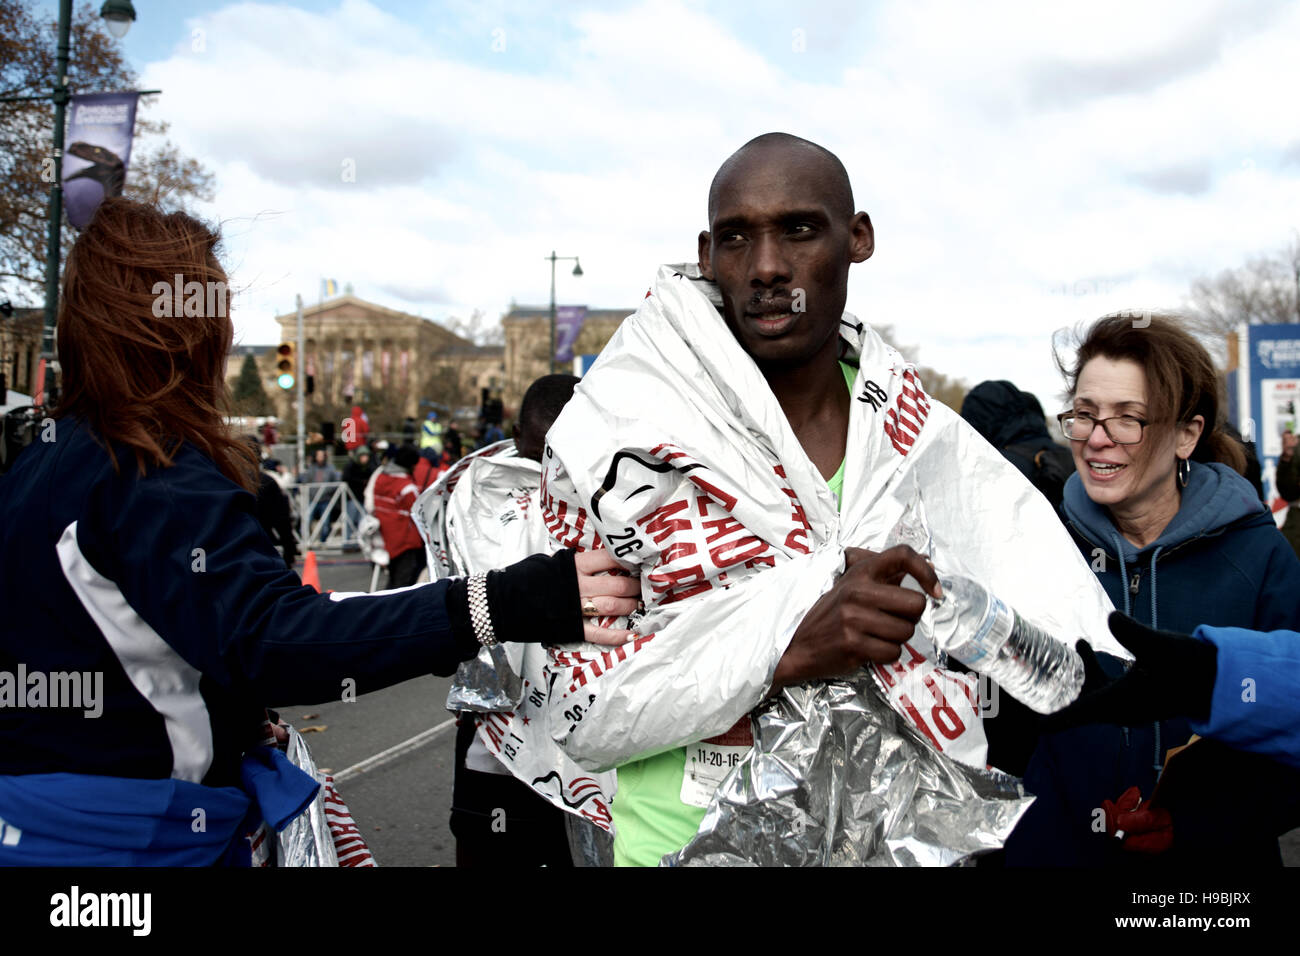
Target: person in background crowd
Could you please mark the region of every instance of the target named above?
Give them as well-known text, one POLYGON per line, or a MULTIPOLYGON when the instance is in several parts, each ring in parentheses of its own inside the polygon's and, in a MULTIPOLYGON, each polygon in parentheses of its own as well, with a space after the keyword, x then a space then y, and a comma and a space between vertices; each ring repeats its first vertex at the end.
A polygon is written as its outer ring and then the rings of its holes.
MULTIPOLYGON (((275 546, 280 547, 287 567, 293 568, 297 555, 297 545, 294 537, 290 504, 279 484, 266 468, 262 467, 258 471, 259 485, 256 494, 257 499, 256 512, 258 520, 275 546)), ((256 458, 261 453, 256 437, 249 434, 244 440, 253 451, 256 458)))
POLYGON ((1245 441, 1241 432, 1230 422, 1225 422, 1223 427, 1226 434, 1241 445, 1244 456, 1245 464, 1242 474, 1255 489, 1259 499, 1267 505, 1262 479, 1262 465, 1258 458, 1256 441, 1245 441))
POLYGON ((1282 449, 1276 469, 1275 481, 1278 495, 1289 503, 1282 532, 1295 552, 1300 556, 1300 456, 1296 456, 1297 436, 1288 430, 1281 435, 1282 449))
POLYGON ((505 433, 500 424, 494 422, 485 424, 483 432, 483 446, 490 445, 505 440, 505 433))
POLYGON ((963 401, 961 416, 1044 494, 1055 510, 1059 510, 1066 480, 1074 471, 1070 451, 1052 439, 1040 404, 1032 394, 1023 392, 1008 381, 984 381, 972 388, 963 401))
POLYGON ((444 435, 444 452, 448 459, 448 465, 453 464, 461 458, 463 453, 461 436, 454 421, 448 421, 444 435))
POLYGON ((268 418, 264 424, 262 436, 262 444, 266 447, 268 451, 275 445, 279 443, 279 436, 275 418, 268 418))
MULTIPOLYGON (((454 782, 450 827, 456 839, 457 867, 507 868, 513 866, 571 867, 573 863, 569 850, 564 810, 558 809, 516 777, 478 740, 473 713, 460 713, 455 747, 454 782), (501 810, 510 824, 504 830, 493 824, 500 819, 501 810)), ((569 399, 578 380, 574 375, 546 375, 532 382, 521 401, 519 422, 515 427, 514 439, 518 456, 541 463, 546 433, 569 399)), ((540 508, 534 487, 530 507, 540 508)))
MULTIPOLYGON (((340 473, 329 463, 327 449, 318 447, 313 454, 311 463, 299 473, 298 484, 309 484, 336 483, 342 480, 340 473)), ((311 510, 310 520, 313 524, 319 520, 319 540, 322 545, 329 539, 332 519, 336 516, 330 505, 332 495, 330 489, 318 489, 317 499, 311 510)), ((315 540, 314 534, 310 540, 315 540)))
POLYGON ((345 427, 344 436, 344 446, 346 451, 351 452, 358 448, 367 445, 370 427, 368 416, 360 405, 353 404, 350 415, 351 428, 345 427))
MULTIPOLYGON (((1241 472, 1245 460, 1240 444, 1226 434, 1218 380, 1209 354, 1174 318, 1154 314, 1145 326, 1121 315, 1098 320, 1083 336, 1071 365, 1056 359, 1068 386, 1070 409, 1058 416, 1063 435, 1070 441, 1077 472, 1066 484, 1063 511, 1075 540, 1115 605, 1146 626, 1187 633, 1202 625, 1239 627, 1262 631, 1300 629, 1300 564, 1241 472)), ((1024 775, 1025 789, 1038 796, 1006 843, 1007 865, 1098 865, 1136 862, 1140 849, 1165 865, 1279 864, 1277 819, 1261 812, 1225 814, 1222 793, 1231 792, 1236 806, 1253 807, 1252 799, 1269 789, 1269 770, 1243 762, 1221 765, 1222 785, 1207 789, 1183 788, 1169 829, 1155 842, 1123 844, 1093 827, 1095 809, 1135 788, 1149 802, 1168 751, 1186 744, 1193 731, 1182 717, 1133 726, 1086 726, 1042 736, 1024 775)), ((1118 660, 1101 654, 1100 666, 1112 677, 1123 668, 1118 660)))
POLYGON ((414 584, 427 561, 422 541, 409 512, 420 492, 411 473, 421 457, 413 447, 405 446, 399 449, 393 462, 382 467, 375 479, 373 490, 373 514, 379 519, 386 552, 389 557, 389 589, 393 590, 414 584))
POLYGON ((441 471, 440 467, 442 454, 429 447, 424 447, 419 452, 419 458, 412 471, 418 490, 423 491, 436 480, 441 471))
MULTIPOLYGON (((183 279, 224 290, 228 280, 216 256, 219 233, 187 215, 112 196, 103 201, 67 256, 56 339, 65 385, 53 421, 55 439, 28 447, 0 484, 0 577, 21 601, 14 601, 0 624, 0 672, 95 674, 94 693, 60 706, 0 708, 0 865, 63 866, 248 864, 251 850, 246 837, 266 817, 286 823, 314 796, 318 784, 262 742, 267 701, 335 701, 346 678, 363 694, 431 673, 448 674, 492 640, 581 639, 620 644, 629 634, 605 634, 583 622, 578 588, 612 595, 599 572, 616 566, 605 554, 536 556, 504 570, 385 595, 320 595, 287 569, 256 518, 257 467, 252 450, 226 428, 230 395, 223 376, 234 333, 226 306, 173 318, 156 315, 154 285, 183 279), (471 613, 470 594, 487 613, 471 613)), ((630 613, 635 599, 613 598, 630 613)))
POLYGON ((347 507, 351 524, 354 529, 359 525, 364 513, 362 503, 365 499, 365 491, 371 476, 376 470, 369 448, 363 445, 358 448, 343 470, 342 479, 348 486, 352 497, 347 500, 347 507))
POLYGON ((437 413, 431 410, 422 424, 419 444, 419 448, 422 452, 426 449, 432 449, 436 456, 440 457, 443 449, 444 426, 439 422, 437 413))

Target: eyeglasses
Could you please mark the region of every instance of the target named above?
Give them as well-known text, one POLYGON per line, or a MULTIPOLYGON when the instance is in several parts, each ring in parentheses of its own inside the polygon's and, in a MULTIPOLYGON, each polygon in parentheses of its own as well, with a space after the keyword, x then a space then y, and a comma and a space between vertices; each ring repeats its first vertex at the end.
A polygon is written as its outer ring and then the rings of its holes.
POLYGON ((1086 413, 1080 412, 1063 412, 1057 416, 1064 437, 1073 441, 1086 441, 1090 439, 1097 425, 1101 425, 1108 438, 1115 444, 1136 444, 1142 441, 1144 428, 1150 423, 1132 416, 1115 416, 1103 419, 1098 419, 1086 413))

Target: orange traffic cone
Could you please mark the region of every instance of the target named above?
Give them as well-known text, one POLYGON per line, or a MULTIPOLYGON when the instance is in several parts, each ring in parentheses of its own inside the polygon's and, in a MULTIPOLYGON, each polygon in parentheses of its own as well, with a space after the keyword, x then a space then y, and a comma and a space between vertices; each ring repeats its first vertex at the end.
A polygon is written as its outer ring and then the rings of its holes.
POLYGON ((319 594, 321 590, 319 573, 317 565, 317 559, 314 551, 308 550, 305 555, 304 566, 301 578, 304 584, 313 587, 319 594))

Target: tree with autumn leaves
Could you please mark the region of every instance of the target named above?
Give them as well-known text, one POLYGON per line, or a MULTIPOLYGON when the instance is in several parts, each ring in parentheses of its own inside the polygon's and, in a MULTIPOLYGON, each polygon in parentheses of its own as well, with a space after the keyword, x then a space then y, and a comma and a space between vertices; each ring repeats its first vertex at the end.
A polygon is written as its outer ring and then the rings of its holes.
MULTIPOLYGON (((0 291, 18 303, 38 304, 43 300, 48 236, 49 192, 53 168, 53 104, 48 100, 0 103, 0 291)), ((165 137, 168 124, 146 118, 150 97, 142 97, 136 119, 135 140, 123 194, 130 198, 160 203, 172 209, 191 210, 193 202, 213 200, 214 176, 195 160, 184 156, 165 137)), ((53 16, 29 0, 5 0, 0 5, 0 97, 47 95, 53 89, 56 64, 57 25, 53 16)), ((124 60, 118 41, 107 31, 95 8, 83 4, 73 12, 67 85, 73 93, 128 91, 139 87, 138 77, 124 60)), ((62 255, 64 260, 78 233, 65 219, 62 230, 62 255)))

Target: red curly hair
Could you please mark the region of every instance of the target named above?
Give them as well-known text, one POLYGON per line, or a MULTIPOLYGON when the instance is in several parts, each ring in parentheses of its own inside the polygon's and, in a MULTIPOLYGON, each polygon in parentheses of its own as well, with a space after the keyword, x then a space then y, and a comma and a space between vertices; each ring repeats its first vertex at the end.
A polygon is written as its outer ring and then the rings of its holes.
POLYGON ((74 245, 67 260, 57 334, 64 389, 56 414, 82 416, 105 444, 115 469, 121 470, 112 446, 118 442, 133 449, 141 476, 150 466, 169 467, 184 441, 190 443, 211 459, 228 478, 251 492, 257 489, 256 459, 250 448, 231 433, 225 422, 231 407, 224 371, 234 332, 227 311, 226 276, 215 256, 221 234, 182 212, 165 213, 153 206, 122 198, 106 198, 74 245), (201 306, 188 292, 200 289, 201 306), (172 294, 177 284, 186 296, 172 294))

